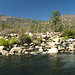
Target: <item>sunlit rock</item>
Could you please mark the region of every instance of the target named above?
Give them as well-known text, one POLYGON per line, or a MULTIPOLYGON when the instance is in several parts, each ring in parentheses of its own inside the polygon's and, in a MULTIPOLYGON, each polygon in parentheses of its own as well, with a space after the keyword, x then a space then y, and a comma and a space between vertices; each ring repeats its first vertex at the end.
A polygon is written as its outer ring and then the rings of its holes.
POLYGON ((25 53, 26 49, 24 49, 23 48, 22 53, 25 53))
POLYGON ((0 50, 2 50, 4 47, 5 46, 0 46, 0 50))
POLYGON ((13 47, 10 51, 10 53, 19 53, 23 50, 19 47, 13 47))
POLYGON ((26 51, 25 54, 26 54, 30 53, 26 51))
POLYGON ((5 50, 4 50, 0 50, 0 53, 3 55, 5 55, 9 52, 5 50))
POLYGON ((41 52, 43 52, 43 50, 41 46, 38 51, 41 52))
POLYGON ((47 45, 43 42, 42 41, 41 46, 45 46, 47 45))
POLYGON ((56 48, 50 48, 52 49, 48 49, 47 53, 58 53, 58 49, 56 48))
POLYGON ((23 45, 26 47, 29 45, 26 43, 23 45))
POLYGON ((34 50, 33 46, 31 46, 30 45, 29 50, 34 50))
POLYGON ((39 49, 41 47, 39 46, 35 46, 35 49, 39 49))

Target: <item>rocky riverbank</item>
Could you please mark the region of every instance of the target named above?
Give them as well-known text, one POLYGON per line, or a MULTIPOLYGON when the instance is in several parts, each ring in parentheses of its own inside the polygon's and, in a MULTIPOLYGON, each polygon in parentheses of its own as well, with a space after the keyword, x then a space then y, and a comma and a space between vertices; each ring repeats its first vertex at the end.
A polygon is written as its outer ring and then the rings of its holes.
POLYGON ((28 44, 26 43, 22 45, 14 44, 13 47, 9 46, 9 47, 0 46, 0 54, 3 55, 10 56, 18 54, 36 54, 34 55, 41 53, 41 54, 46 53, 75 53, 75 39, 71 39, 71 38, 67 40, 65 40, 59 36, 61 36, 62 35, 58 33, 58 34, 51 33, 47 33, 45 34, 38 34, 35 36, 40 37, 42 38, 42 42, 37 44, 34 39, 30 44, 28 44))

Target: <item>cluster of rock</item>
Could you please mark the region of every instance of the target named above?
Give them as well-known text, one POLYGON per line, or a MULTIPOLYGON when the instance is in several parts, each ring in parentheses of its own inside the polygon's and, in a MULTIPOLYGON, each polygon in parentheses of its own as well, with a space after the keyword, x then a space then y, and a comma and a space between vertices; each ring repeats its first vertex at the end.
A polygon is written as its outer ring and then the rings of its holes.
POLYGON ((61 52, 70 53, 75 53, 75 39, 70 39, 66 40, 66 41, 61 38, 58 38, 62 35, 59 33, 54 33, 56 34, 52 33, 47 33, 45 34, 41 34, 37 35, 37 37, 41 37, 42 38, 42 42, 37 44, 36 43, 35 41, 34 41, 29 44, 25 43, 23 46, 19 46, 15 45, 11 48, 10 48, 9 52, 8 50, 4 50, 4 46, 1 46, 0 50, 0 54, 8 56, 12 55, 21 54, 32 54, 45 53, 63 53, 61 52))

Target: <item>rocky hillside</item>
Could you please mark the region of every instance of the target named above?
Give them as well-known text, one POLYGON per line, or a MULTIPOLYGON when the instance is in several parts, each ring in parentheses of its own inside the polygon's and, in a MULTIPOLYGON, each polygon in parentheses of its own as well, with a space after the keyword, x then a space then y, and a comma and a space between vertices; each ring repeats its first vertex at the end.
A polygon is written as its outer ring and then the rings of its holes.
POLYGON ((64 25, 72 26, 75 27, 75 15, 63 15, 60 17, 63 24, 64 25))
MULTIPOLYGON (((30 19, 20 18, 8 16, 4 15, 0 15, 0 24, 4 24, 15 25, 19 24, 20 25, 28 25, 30 23, 30 19)), ((65 25, 74 25, 75 27, 75 15, 62 15, 60 18, 64 26, 65 25)), ((32 21, 36 24, 41 23, 47 23, 45 21, 37 20, 32 21)))
MULTIPOLYGON (((53 30, 51 30, 51 26, 50 25, 51 25, 51 21, 41 21, 41 20, 33 20, 33 21, 31 19, 25 19, 25 18, 17 18, 17 17, 11 17, 11 16, 0 15, 0 26, 1 24, 8 24, 8 25, 11 25, 9 26, 10 29, 10 26, 15 27, 11 29, 14 29, 15 28, 17 30, 17 29, 19 30, 21 27, 26 28, 26 30, 32 31, 32 32, 36 32, 37 31, 37 32, 46 32, 49 31, 49 32, 53 30), (33 22, 31 23, 31 21, 33 22), (30 28, 29 27, 30 27, 30 28)), ((62 15, 62 16, 60 16, 61 21, 64 26, 63 29, 66 29, 67 28, 67 29, 72 29, 75 30, 75 15, 62 15)), ((0 27, 2 31, 2 29, 4 29, 4 26, 2 26, 0 27), (2 27, 2 28, 1 27, 2 27)), ((5 26, 5 29, 7 26, 5 26)))
MULTIPOLYGON (((8 16, 4 15, 0 15, 0 24, 4 24, 15 25, 29 25, 30 21, 30 19, 20 18, 8 16)), ((38 24, 40 21, 40 23, 44 23, 46 21, 34 20, 33 19, 34 24, 38 24)))

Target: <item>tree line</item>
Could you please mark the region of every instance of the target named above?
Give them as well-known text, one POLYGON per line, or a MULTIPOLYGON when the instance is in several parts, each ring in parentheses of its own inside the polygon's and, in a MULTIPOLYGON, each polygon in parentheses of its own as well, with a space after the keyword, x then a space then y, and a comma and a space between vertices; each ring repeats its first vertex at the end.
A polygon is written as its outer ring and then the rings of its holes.
POLYGON ((67 30, 68 29, 65 24, 64 26, 61 21, 60 16, 61 16, 59 11, 57 10, 55 11, 53 11, 51 16, 50 14, 50 18, 52 18, 48 21, 40 23, 39 21, 39 23, 35 23, 33 19, 33 18, 32 16, 29 22, 29 25, 25 26, 27 25, 23 26, 25 25, 20 26, 22 25, 15 25, 1 24, 0 27, 0 31, 4 31, 5 33, 8 32, 16 32, 21 33, 22 29, 24 32, 28 32, 26 31, 35 33, 39 33, 43 32, 41 33, 50 32, 61 32, 65 30, 66 29, 67 30))

